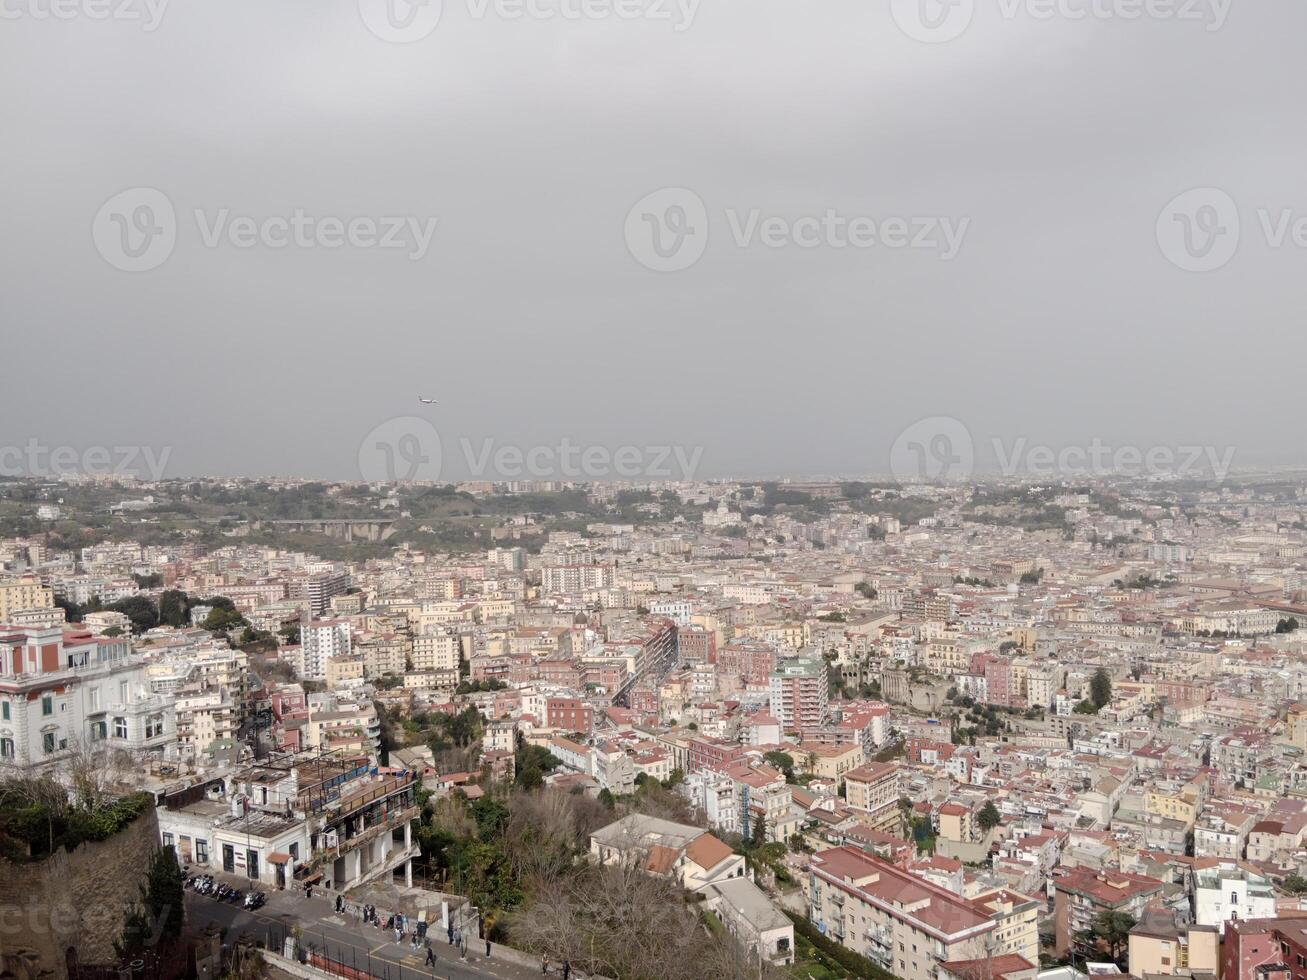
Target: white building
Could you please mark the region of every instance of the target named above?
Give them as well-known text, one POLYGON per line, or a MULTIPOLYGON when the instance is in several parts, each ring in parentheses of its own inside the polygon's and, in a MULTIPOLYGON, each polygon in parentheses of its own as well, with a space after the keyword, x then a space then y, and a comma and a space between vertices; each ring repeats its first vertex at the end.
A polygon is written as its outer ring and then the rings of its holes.
POLYGON ((352 628, 348 620, 331 619, 311 621, 301 629, 301 645, 303 661, 303 678, 321 680, 326 677, 326 663, 328 659, 349 656, 352 651, 352 628))
POLYGON ((143 659, 133 654, 129 637, 95 637, 85 630, 63 632, 61 628, 8 628, 0 629, 0 766, 32 770, 55 769, 62 758, 80 748, 105 747, 133 752, 149 752, 172 756, 176 735, 172 699, 152 693, 146 679, 143 659))
POLYGON ((1238 862, 1230 861, 1215 866, 1197 869, 1193 879, 1193 905, 1196 924, 1207 926, 1219 926, 1223 933, 1226 922, 1236 919, 1271 918, 1277 915, 1274 890, 1270 880, 1238 862))

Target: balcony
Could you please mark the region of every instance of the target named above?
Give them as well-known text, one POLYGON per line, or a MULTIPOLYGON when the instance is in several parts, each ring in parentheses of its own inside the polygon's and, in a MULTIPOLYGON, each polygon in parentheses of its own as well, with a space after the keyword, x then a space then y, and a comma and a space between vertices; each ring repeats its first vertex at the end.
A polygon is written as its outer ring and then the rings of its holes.
POLYGON ((419 816, 419 810, 415 805, 398 811, 392 811, 386 814, 384 819, 372 825, 357 831, 347 838, 338 837, 337 846, 320 848, 316 856, 323 860, 332 861, 344 854, 370 843, 385 833, 389 833, 396 828, 414 820, 419 816))

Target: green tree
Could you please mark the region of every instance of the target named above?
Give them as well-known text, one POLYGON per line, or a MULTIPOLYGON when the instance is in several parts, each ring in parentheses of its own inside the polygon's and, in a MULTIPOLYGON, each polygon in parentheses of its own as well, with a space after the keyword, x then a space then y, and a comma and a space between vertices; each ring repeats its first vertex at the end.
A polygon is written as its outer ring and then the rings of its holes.
POLYGON ((1090 699, 1084 699, 1073 707, 1074 714, 1097 715, 1098 709, 1090 699))
POLYGON ((981 829, 987 833, 1001 822, 1001 815, 992 800, 985 803, 978 815, 978 822, 981 829))
POLYGON ((788 782, 793 781, 794 775, 794 758, 788 753, 777 750, 772 750, 764 753, 764 760, 782 772, 788 782))
POLYGON ((138 595, 129 597, 112 604, 109 608, 125 615, 130 619, 133 631, 137 633, 142 633, 158 625, 158 614, 152 601, 146 596, 138 595))
POLYGON ((1092 923, 1091 930, 1094 937, 1106 944, 1114 961, 1120 961, 1120 951, 1123 944, 1127 943, 1130 931, 1136 923, 1135 918, 1127 913, 1116 911, 1106 911, 1099 914, 1092 923))
POLYGON ((176 628, 186 625, 189 620, 190 601, 185 592, 178 590, 165 590, 159 598, 159 619, 163 624, 176 628))
POLYGON ((237 610, 214 606, 207 615, 202 625, 204 629, 215 632, 222 632, 249 625, 237 610))
POLYGON ((121 958, 134 957, 158 945, 168 946, 180 937, 184 920, 184 890, 182 873, 172 848, 164 847, 157 850, 150 861, 146 881, 142 884, 140 898, 129 911, 122 936, 116 945, 121 958))
POLYGON ((1111 678, 1106 669, 1099 667, 1092 676, 1090 686, 1091 699, 1096 708, 1100 709, 1110 703, 1112 696, 1112 685, 1111 678))
POLYGON ((1280 886, 1283 891, 1290 895, 1301 895, 1307 892, 1307 879, 1296 873, 1287 876, 1280 882, 1280 886))
POLYGON ((760 815, 753 820, 750 830, 750 847, 757 848, 766 843, 766 821, 764 816, 760 815))

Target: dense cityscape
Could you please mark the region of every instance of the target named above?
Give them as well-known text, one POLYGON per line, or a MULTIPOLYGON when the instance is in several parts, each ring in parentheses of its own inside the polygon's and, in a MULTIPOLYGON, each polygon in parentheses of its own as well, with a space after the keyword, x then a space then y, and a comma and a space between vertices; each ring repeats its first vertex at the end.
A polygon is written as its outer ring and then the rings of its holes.
POLYGON ((900 977, 910 980, 1073 980, 1088 976, 1300 977, 1307 950, 1307 646, 1307 483, 1289 474, 1213 482, 1152 480, 906 484, 838 481, 627 483, 338 483, 73 477, 0 483, 0 830, 6 969, 14 975, 293 976, 900 977))

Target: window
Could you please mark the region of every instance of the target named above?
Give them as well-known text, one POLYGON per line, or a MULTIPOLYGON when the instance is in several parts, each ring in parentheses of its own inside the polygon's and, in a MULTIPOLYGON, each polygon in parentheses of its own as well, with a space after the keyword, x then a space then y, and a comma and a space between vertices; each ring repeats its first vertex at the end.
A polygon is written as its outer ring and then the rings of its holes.
POLYGON ((41 700, 42 706, 42 716, 50 716, 53 712, 53 698, 49 695, 44 695, 41 700))
POLYGON ((56 747, 55 736, 54 732, 48 732, 43 735, 43 750, 46 754, 50 754, 54 752, 56 747))
POLYGON ((98 688, 92 688, 89 693, 90 710, 93 711, 99 710, 100 706, 100 692, 98 688))
POLYGON ((291 842, 288 848, 288 852, 293 861, 298 862, 299 858, 299 853, 298 842, 291 842))
POLYGON ((0 738, 0 758, 13 758, 15 754, 14 741, 9 738, 0 738))
POLYGON ((119 697, 120 703, 126 704, 128 700, 128 681, 121 681, 119 687, 119 697))
POLYGON ((0 717, 5 721, 11 720, 11 710, 9 701, 0 702, 0 717))
POLYGON ((104 721, 91 722, 90 729, 90 740, 95 741, 104 740, 107 736, 107 727, 104 721))
POLYGON ((118 739, 126 739, 128 735, 127 724, 125 717, 118 716, 114 718, 114 737, 118 739))
POLYGON ((163 846, 170 849, 174 848, 174 835, 170 832, 162 832, 162 838, 163 846))
POLYGON ((153 738, 163 734, 164 728, 163 723, 163 719, 161 715, 154 715, 147 718, 145 732, 146 738, 153 738))
POLYGON ((200 864, 208 864, 208 852, 207 841, 202 839, 195 839, 195 854, 196 862, 200 864))

